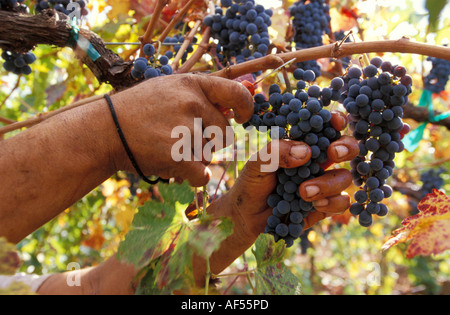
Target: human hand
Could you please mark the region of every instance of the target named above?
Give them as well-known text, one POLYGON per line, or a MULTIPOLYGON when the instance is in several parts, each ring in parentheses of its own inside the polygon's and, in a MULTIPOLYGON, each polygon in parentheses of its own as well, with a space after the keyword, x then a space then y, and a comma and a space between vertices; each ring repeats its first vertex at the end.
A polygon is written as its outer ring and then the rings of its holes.
MULTIPOLYGON (((271 215, 272 210, 267 204, 267 198, 274 190, 277 184, 277 178, 276 173, 263 173, 259 170, 264 163, 259 158, 254 161, 247 162, 239 177, 227 196, 233 203, 236 213, 243 226, 242 237, 254 241, 259 234, 263 232, 267 222, 267 218, 271 215)), ((305 230, 326 217, 344 212, 350 205, 350 196, 341 194, 352 182, 351 173, 345 169, 333 169, 326 172, 321 176, 303 183, 300 187, 300 195, 305 201, 312 202, 314 207, 317 211, 311 212, 305 220, 305 230)), ((280 141, 272 141, 269 145, 269 152, 276 146, 279 153, 280 168, 294 168, 304 165, 310 160, 311 154, 310 147, 301 142, 282 140, 280 141)), ((325 170, 335 163, 350 161, 359 154, 358 142, 353 138, 346 135, 331 144, 328 150, 329 161, 322 166, 325 170)), ((340 131, 346 127, 348 119, 342 114, 334 111, 332 122, 334 128, 340 131)))
MULTIPOLYGON (((236 122, 241 123, 248 121, 253 113, 253 98, 246 88, 234 81, 210 76, 186 74, 155 78, 112 96, 113 101, 121 127, 130 148, 144 174, 158 176, 162 178, 174 178, 178 181, 188 180, 191 185, 198 187, 207 184, 210 178, 210 172, 207 166, 209 162, 202 153, 205 145, 209 142, 216 144, 211 151, 216 151, 231 144, 226 142, 226 128, 229 123, 222 109, 232 109, 236 122), (217 137, 218 141, 214 141, 216 136, 203 140, 199 147, 202 156, 194 156, 195 135, 194 118, 202 118, 201 135, 203 137, 203 130, 209 126, 216 126, 220 128, 224 137, 217 137), (183 140, 190 140, 185 148, 183 143, 183 150, 187 151, 190 160, 175 161, 171 153, 174 146, 180 141, 178 132, 172 139, 173 130, 177 127, 182 127, 178 130, 186 131, 187 135, 183 134, 183 140)), ((118 148, 114 162, 118 170, 135 171, 122 147, 118 148)))
MULTIPOLYGON (((208 214, 218 217, 230 217, 234 224, 233 234, 223 241, 219 250, 213 253, 209 260, 211 271, 218 274, 250 247, 264 230, 266 226, 268 217, 272 214, 272 210, 267 203, 268 196, 272 194, 277 184, 277 172, 261 172, 261 166, 267 164, 267 159, 260 157, 260 152, 265 157, 273 152, 278 152, 279 168, 295 168, 305 164, 311 159, 311 149, 306 143, 286 140, 280 140, 271 142, 254 157, 248 161, 230 191, 210 205, 207 210, 208 214)), ((312 201, 317 211, 310 213, 305 222, 306 229, 328 216, 343 212, 350 207, 350 197, 341 193, 352 183, 351 173, 345 169, 328 170, 323 176, 305 182, 299 187, 303 199, 312 201)), ((345 136, 329 145, 328 153, 329 162, 321 167, 327 168, 333 164, 351 160, 359 154, 358 142, 352 137, 345 136)), ((199 258, 195 260, 194 271, 198 285, 204 283, 206 264, 203 259, 199 258)), ((337 130, 342 131, 347 126, 347 118, 341 113, 335 111, 332 115, 331 125, 337 130)))

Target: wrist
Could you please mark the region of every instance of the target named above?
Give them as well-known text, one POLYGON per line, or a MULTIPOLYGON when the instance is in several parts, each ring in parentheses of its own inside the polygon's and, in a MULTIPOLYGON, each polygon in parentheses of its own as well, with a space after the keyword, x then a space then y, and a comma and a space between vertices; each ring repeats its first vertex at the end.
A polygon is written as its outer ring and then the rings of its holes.
MULTIPOLYGON (((233 223, 233 233, 221 243, 220 247, 217 251, 213 253, 209 259, 210 269, 213 274, 218 274, 221 272, 231 264, 249 248, 251 247, 256 239, 249 231, 245 222, 239 212, 235 201, 230 193, 227 193, 209 206, 207 209, 207 213, 217 218, 225 217, 231 219, 233 223)), ((196 256, 193 261, 196 284, 201 288, 205 283, 206 262, 203 258, 196 256)))
POLYGON ((84 136, 86 145, 85 151, 89 158, 93 160, 98 167, 104 170, 106 177, 109 177, 121 169, 120 167, 125 159, 123 148, 119 138, 110 112, 106 100, 102 99, 93 103, 77 108, 78 112, 73 114, 78 116, 78 121, 83 121, 83 123, 79 123, 79 129, 85 130, 84 136))
POLYGON ((234 245, 241 249, 243 248, 247 249, 249 247, 253 244, 257 237, 251 230, 248 225, 245 219, 241 214, 242 210, 241 212, 239 205, 240 201, 233 194, 233 189, 226 194, 210 205, 207 210, 208 214, 212 215, 217 218, 224 217, 231 219, 233 223, 233 233, 227 240, 234 243, 234 245))
MULTIPOLYGON (((145 142, 153 126, 149 126, 144 117, 152 117, 152 106, 146 105, 150 103, 146 93, 143 92, 139 85, 109 96, 110 97, 117 121, 114 121, 113 114, 106 99, 104 101, 107 111, 107 115, 111 122, 114 133, 112 136, 118 142, 118 146, 114 151, 114 163, 117 171, 122 170, 132 172, 136 172, 136 168, 131 161, 131 155, 139 169, 144 173, 141 176, 148 172, 143 161, 147 159, 154 160, 152 145, 146 145, 145 142), (121 140, 116 122, 119 126, 124 140, 121 140), (142 156, 143 147, 146 155, 142 156), (128 147, 128 153, 126 147, 128 147)), ((147 89, 151 88, 148 84, 147 89)))

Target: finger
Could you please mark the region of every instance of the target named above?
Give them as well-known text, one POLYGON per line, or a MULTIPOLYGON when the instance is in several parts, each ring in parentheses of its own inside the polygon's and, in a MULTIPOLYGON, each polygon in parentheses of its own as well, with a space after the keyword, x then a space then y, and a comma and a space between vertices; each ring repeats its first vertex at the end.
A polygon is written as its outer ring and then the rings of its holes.
POLYGON ((304 219, 305 223, 304 231, 314 225, 318 222, 328 217, 344 213, 350 206, 350 197, 347 195, 341 195, 337 196, 331 197, 327 199, 323 199, 313 203, 313 205, 319 203, 324 201, 322 200, 329 200, 329 206, 315 206, 316 211, 312 212, 304 219))
POLYGON ((280 168, 293 168, 301 166, 307 163, 311 157, 311 150, 309 146, 302 142, 283 140, 279 140, 271 142, 258 152, 252 156, 245 166, 246 172, 256 177, 273 173, 280 168))
POLYGON ((333 215, 340 214, 344 212, 349 208, 351 204, 351 200, 349 194, 339 195, 330 197, 313 202, 313 206, 317 211, 325 213, 328 215, 333 215))
POLYGON ((180 162, 177 172, 177 177, 182 179, 187 180, 192 187, 201 187, 207 184, 211 177, 211 172, 208 167, 201 162, 188 161, 180 162))
POLYGON ((332 116, 330 123, 331 123, 332 127, 338 131, 342 131, 343 130, 347 127, 348 121, 347 116, 343 113, 340 111, 333 111, 331 112, 332 116))
POLYGON ((237 123, 244 123, 250 120, 254 110, 254 105, 253 98, 249 91, 241 84, 235 81, 219 77, 200 75, 195 75, 196 78, 204 94, 211 104, 227 108, 232 109, 234 113, 234 118, 237 123))
POLYGON ((257 213, 252 213, 255 215, 260 214, 261 209, 267 209, 267 200, 260 197, 270 195, 274 190, 277 184, 276 172, 280 167, 287 168, 291 168, 298 167, 307 163, 311 156, 311 151, 308 145, 301 142, 284 140, 271 142, 257 153, 252 156, 241 171, 237 180, 232 190, 238 195, 235 200, 242 200, 240 208, 247 209, 247 214, 251 214, 253 208, 257 213))
POLYGON ((348 136, 342 136, 340 139, 330 144, 327 151, 328 158, 330 162, 334 163, 338 163, 351 160, 355 158, 360 152, 358 142, 355 138, 348 136))
POLYGON ((300 194, 303 199, 308 202, 315 201, 339 194, 352 184, 352 176, 349 170, 343 169, 337 169, 335 170, 327 171, 324 175, 307 181, 300 185, 300 194))
POLYGON ((304 231, 310 228, 316 224, 318 222, 319 222, 327 217, 327 214, 322 212, 316 211, 309 213, 307 217, 305 218, 304 219, 305 225, 303 229, 303 231, 304 231))
POLYGON ((207 104, 205 109, 201 113, 202 118, 203 130, 203 135, 208 141, 207 145, 209 150, 213 153, 231 145, 234 143, 234 133, 232 128, 226 128, 230 126, 230 125, 226 117, 216 108, 210 104, 207 104))

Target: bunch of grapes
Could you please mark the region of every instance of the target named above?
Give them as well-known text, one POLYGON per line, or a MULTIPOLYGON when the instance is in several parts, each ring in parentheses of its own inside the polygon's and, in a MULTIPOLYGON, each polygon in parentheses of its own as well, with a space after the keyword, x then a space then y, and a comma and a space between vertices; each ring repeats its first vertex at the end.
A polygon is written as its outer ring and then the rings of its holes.
POLYGON ((442 174, 447 174, 448 170, 442 167, 436 170, 434 169, 430 169, 425 172, 421 174, 420 178, 423 184, 420 190, 421 194, 421 199, 425 197, 427 194, 432 193, 433 189, 441 189, 444 184, 444 179, 442 178, 442 174))
POLYGON ((28 75, 33 71, 29 65, 33 63, 36 59, 35 55, 31 51, 24 54, 14 52, 4 51, 3 50, 2 57, 5 61, 3 64, 4 69, 18 75, 22 74, 28 75))
MULTIPOLYGON (((326 4, 324 0, 310 0, 307 4, 305 0, 300 0, 289 8, 290 15, 293 20, 294 36, 294 40, 297 50, 321 46, 323 45, 323 34, 331 34, 330 25, 331 18, 329 13, 330 9, 329 4, 326 4)), ((298 63, 297 66, 306 70, 313 70, 318 77, 321 73, 320 67, 316 61, 310 61, 298 63)))
POLYGON ((260 132, 264 126, 269 130, 272 139, 288 139, 305 142, 310 146, 312 153, 310 161, 301 167, 286 169, 281 168, 277 172, 277 185, 275 190, 268 198, 268 204, 273 210, 272 215, 268 218, 265 232, 273 235, 276 241, 283 239, 288 247, 292 246, 295 240, 300 237, 305 226, 304 219, 315 209, 311 203, 302 199, 299 192, 300 185, 304 182, 324 174, 324 169, 320 166, 328 160, 327 152, 329 145, 341 137, 341 133, 333 128, 330 122, 332 117, 331 112, 324 108, 340 98, 340 90, 343 86, 343 80, 339 78, 333 80, 330 88, 322 88, 311 83, 315 80, 315 73, 311 70, 296 69, 293 76, 298 80, 295 93, 287 92, 283 93, 277 84, 270 85, 268 101, 263 94, 256 94, 254 98, 254 114, 250 121, 244 124, 244 128, 254 125, 260 132))
POLYGON ((70 0, 47 0, 49 1, 41 0, 43 1, 38 0, 36 1, 35 10, 36 12, 40 12, 43 10, 52 8, 57 11, 65 14, 68 15, 72 12, 71 8, 67 6, 71 3, 73 3, 78 5, 82 16, 84 16, 88 14, 88 12, 86 8, 86 1, 84 0, 78 0, 74 1, 70 0))
POLYGON ((383 199, 391 196, 392 188, 386 184, 386 180, 392 175, 395 165, 394 160, 395 154, 404 151, 404 146, 401 140, 410 130, 409 126, 402 121, 403 113, 403 107, 408 101, 408 97, 411 92, 412 79, 403 66, 394 66, 388 61, 383 62, 381 58, 376 57, 371 60, 371 64, 363 69, 356 66, 350 67, 344 77, 345 86, 340 100, 346 108, 350 122, 349 129, 353 132, 353 136, 359 141, 360 152, 358 157, 351 161, 353 179, 354 185, 362 188, 353 195, 356 201, 349 209, 352 214, 359 217, 359 223, 363 226, 368 227, 373 223, 372 215, 385 216, 388 212, 387 206, 382 203, 383 199))
POLYGON ((135 60, 133 70, 132 68, 131 74, 133 78, 138 80, 143 77, 146 79, 167 75, 172 75, 173 71, 172 67, 168 64, 169 62, 169 58, 166 54, 158 57, 155 55, 156 51, 155 47, 151 44, 147 44, 143 46, 143 51, 147 58, 144 57, 140 57, 135 60))
POLYGON ((443 59, 429 57, 427 60, 432 62, 432 69, 429 74, 425 79, 425 88, 430 91, 434 93, 438 94, 445 90, 447 83, 449 79, 450 71, 450 61, 443 59))
POLYGON ((25 1, 23 0, 0 0, 0 10, 9 10, 15 8, 20 5, 25 1))
POLYGON ((273 12, 261 5, 256 5, 253 0, 246 1, 236 0, 221 0, 221 7, 216 6, 215 14, 205 17, 204 24, 211 27, 211 36, 220 42, 216 48, 217 56, 222 65, 240 63, 261 57, 267 54, 271 43, 268 32, 268 28, 271 24, 271 17, 273 12))

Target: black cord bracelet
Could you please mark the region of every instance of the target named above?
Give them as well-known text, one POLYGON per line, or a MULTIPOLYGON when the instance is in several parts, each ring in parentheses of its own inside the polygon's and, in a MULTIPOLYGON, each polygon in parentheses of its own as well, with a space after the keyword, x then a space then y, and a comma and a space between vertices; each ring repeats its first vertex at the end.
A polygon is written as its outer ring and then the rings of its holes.
POLYGON ((139 167, 129 147, 118 121, 117 115, 115 110, 111 99, 106 93, 104 96, 109 106, 110 111, 116 127, 116 129, 120 138, 124 148, 135 170, 142 179, 147 183, 152 185, 156 184, 160 181, 165 182, 169 182, 168 180, 164 180, 160 178, 155 179, 157 180, 152 180, 145 176, 139 167))

